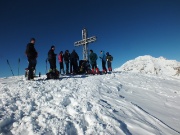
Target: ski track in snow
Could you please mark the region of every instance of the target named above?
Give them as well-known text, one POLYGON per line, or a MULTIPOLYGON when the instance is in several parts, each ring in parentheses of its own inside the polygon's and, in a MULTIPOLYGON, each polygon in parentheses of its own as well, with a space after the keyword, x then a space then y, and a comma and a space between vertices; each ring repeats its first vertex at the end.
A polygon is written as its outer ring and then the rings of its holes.
MULTIPOLYGON (((24 134, 47 135, 92 135, 96 134, 105 135, 142 135, 146 134, 151 135, 167 135, 171 134, 176 135, 180 134, 178 125, 174 127, 170 124, 174 121, 170 119, 164 119, 167 112, 164 112, 162 117, 160 117, 162 109, 156 110, 161 107, 165 110, 172 106, 170 105, 175 104, 177 108, 173 108, 180 111, 179 100, 174 100, 180 97, 180 91, 178 91, 180 86, 180 79, 167 78, 136 74, 132 74, 117 72, 105 75, 85 76, 87 75, 64 76, 59 80, 43 80, 44 77, 36 78, 36 81, 28 81, 24 80, 24 77, 13 77, 0 79, 1 98, 0 99, 0 134, 13 134, 20 135, 24 134), (153 104, 162 100, 165 101, 159 106, 154 107, 153 104), (142 98, 142 92, 144 92, 144 96, 149 98, 142 98), (148 103, 152 102, 153 103, 148 105, 142 103, 144 102, 148 103), (139 96, 141 99, 137 100, 139 96)), ((178 113, 174 115, 177 119, 179 115, 178 113)), ((177 124, 180 120, 176 119, 177 124)))

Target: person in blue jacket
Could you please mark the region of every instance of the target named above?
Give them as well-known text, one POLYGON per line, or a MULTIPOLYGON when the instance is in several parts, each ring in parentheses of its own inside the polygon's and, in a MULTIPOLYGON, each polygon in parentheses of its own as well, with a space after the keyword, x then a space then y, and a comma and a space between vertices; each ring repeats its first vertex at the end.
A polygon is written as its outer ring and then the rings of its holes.
POLYGON ((100 57, 99 57, 102 61, 102 65, 103 73, 107 73, 106 64, 106 56, 104 52, 105 51, 101 51, 100 53, 100 57))

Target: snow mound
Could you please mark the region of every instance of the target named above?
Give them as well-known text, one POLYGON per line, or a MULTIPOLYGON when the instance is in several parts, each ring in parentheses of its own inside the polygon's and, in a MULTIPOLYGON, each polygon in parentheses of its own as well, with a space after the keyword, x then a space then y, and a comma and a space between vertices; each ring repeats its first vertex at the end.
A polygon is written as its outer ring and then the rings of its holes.
POLYGON ((175 76, 180 76, 180 62, 178 62, 175 60, 168 60, 162 56, 158 58, 155 58, 151 56, 147 55, 143 56, 140 56, 136 58, 133 60, 128 61, 119 68, 115 69, 115 71, 125 71, 137 73, 149 74, 158 75, 175 76))

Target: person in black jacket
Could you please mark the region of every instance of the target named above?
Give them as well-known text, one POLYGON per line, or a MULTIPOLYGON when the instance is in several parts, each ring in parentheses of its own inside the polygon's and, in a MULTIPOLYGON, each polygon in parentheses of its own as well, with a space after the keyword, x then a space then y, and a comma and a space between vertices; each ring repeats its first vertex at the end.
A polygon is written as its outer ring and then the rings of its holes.
POLYGON ((34 79, 33 71, 35 70, 37 61, 36 60, 38 54, 34 46, 35 42, 35 38, 31 38, 30 43, 28 43, 26 48, 26 52, 25 52, 27 56, 29 64, 28 67, 29 72, 28 75, 28 80, 33 79, 34 79))
POLYGON ((55 47, 56 46, 51 46, 51 48, 48 53, 48 60, 50 65, 50 69, 55 72, 56 70, 56 55, 58 55, 54 53, 55 47))
POLYGON ((71 74, 77 74, 78 72, 78 63, 79 57, 75 50, 74 49, 70 55, 70 70, 71 74), (72 70, 73 67, 73 72, 72 70))
POLYGON ((66 74, 69 74, 69 67, 70 55, 68 50, 66 50, 64 54, 64 60, 66 67, 66 74))
POLYGON ((112 70, 112 66, 113 56, 110 55, 108 51, 106 54, 107 66, 109 71, 111 72, 112 70))

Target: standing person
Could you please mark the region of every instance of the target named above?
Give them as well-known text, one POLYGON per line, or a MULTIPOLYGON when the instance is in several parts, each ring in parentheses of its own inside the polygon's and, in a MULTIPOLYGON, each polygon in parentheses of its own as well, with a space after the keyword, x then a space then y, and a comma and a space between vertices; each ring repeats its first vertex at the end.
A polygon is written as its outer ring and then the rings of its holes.
POLYGON ((52 47, 51 45, 51 48, 48 53, 48 60, 50 65, 50 69, 54 72, 56 71, 56 55, 58 55, 54 53, 55 48, 54 44, 52 47))
POLYGON ((109 71, 112 71, 112 62, 113 58, 109 53, 108 51, 106 54, 107 66, 109 71))
POLYGON ((98 58, 96 53, 93 52, 93 50, 90 50, 90 55, 89 56, 90 62, 92 69, 92 74, 95 74, 95 71, 98 75, 99 73, 99 69, 97 67, 97 62, 96 62, 98 58))
POLYGON ((61 73, 61 69, 64 75, 64 64, 63 59, 64 55, 63 57, 63 51, 60 51, 59 56, 58 54, 58 58, 60 66, 60 75, 61 73))
POLYGON ((31 38, 30 43, 27 44, 26 50, 25 54, 26 53, 29 64, 28 67, 29 72, 28 75, 28 80, 33 79, 34 79, 33 71, 35 70, 37 61, 36 59, 38 55, 38 54, 34 46, 35 44, 35 38, 31 38))
POLYGON ((69 74, 69 67, 70 55, 68 50, 66 50, 64 54, 64 60, 66 67, 66 74, 69 74))
POLYGON ((100 57, 98 58, 102 59, 102 68, 104 73, 106 74, 107 73, 106 64, 106 57, 104 51, 101 51, 100 53, 100 57))
POLYGON ((71 74, 77 74, 78 72, 78 63, 79 57, 75 50, 74 49, 70 55, 70 70, 71 74), (72 68, 73 68, 73 69, 72 70, 72 68))

